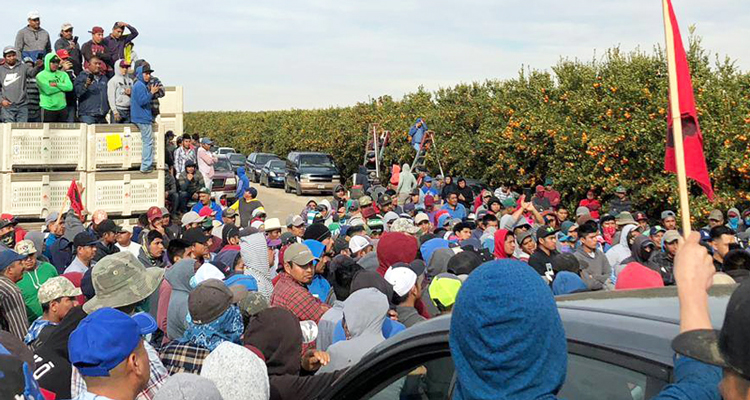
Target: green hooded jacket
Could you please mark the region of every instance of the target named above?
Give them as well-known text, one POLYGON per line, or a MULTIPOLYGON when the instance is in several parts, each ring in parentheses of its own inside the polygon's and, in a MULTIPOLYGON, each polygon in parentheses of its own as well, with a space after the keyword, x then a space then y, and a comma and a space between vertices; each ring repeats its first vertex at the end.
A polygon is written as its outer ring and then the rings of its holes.
POLYGON ((73 84, 66 72, 59 70, 52 72, 50 69, 50 62, 53 57, 57 57, 55 53, 48 53, 44 59, 44 70, 40 72, 36 75, 36 80, 40 95, 40 108, 51 111, 58 111, 64 109, 66 106, 65 92, 69 92, 73 90, 73 84), (56 86, 51 86, 50 83, 56 83, 56 86))

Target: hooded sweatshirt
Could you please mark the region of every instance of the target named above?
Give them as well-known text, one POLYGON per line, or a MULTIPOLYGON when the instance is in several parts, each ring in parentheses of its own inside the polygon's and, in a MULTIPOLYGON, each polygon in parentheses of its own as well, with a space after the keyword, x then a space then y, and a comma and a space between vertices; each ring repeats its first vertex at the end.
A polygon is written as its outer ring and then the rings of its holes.
POLYGON ((470 399, 554 399, 565 381, 567 358, 565 332, 551 291, 538 274, 525 263, 514 260, 496 260, 485 263, 475 270, 462 285, 452 315, 449 342, 457 377, 453 398, 457 400, 470 399))
POLYGON ((267 400, 270 395, 270 388, 266 365, 258 356, 246 347, 225 341, 218 346, 204 359, 200 375, 213 381, 221 394, 224 400, 267 400))
POLYGON ((659 273, 645 266, 638 262, 631 262, 621 271, 616 282, 615 289, 641 289, 648 288, 663 287, 664 285, 662 277, 659 273))
POLYGON ((504 229, 500 229, 495 232, 494 237, 494 249, 493 254, 496 259, 503 259, 512 258, 512 256, 507 255, 505 251, 505 246, 504 244, 507 237, 510 233, 509 230, 504 229))
POLYGON ((377 271, 382 277, 389 267, 399 262, 410 263, 416 258, 418 246, 416 238, 408 234, 397 232, 386 232, 381 236, 377 249, 377 254, 379 265, 377 271))
POLYGON ((330 372, 343 369, 353 365, 360 361, 365 354, 378 344, 385 340, 382 331, 382 325, 389 308, 388 300, 384 294, 374 288, 365 288, 352 293, 344 302, 343 314, 350 334, 350 339, 338 342, 329 347, 330 362, 319 370, 320 373, 330 372))
POLYGON ((65 92, 69 92, 73 90, 73 84, 68 74, 60 69, 53 72, 50 68, 50 61, 57 55, 53 53, 48 53, 44 59, 44 69, 35 76, 40 93, 40 108, 50 111, 58 111, 64 109, 66 106, 65 92))
POLYGON ((618 244, 609 249, 606 253, 607 260, 610 266, 614 269, 622 263, 626 259, 632 255, 629 243, 627 238, 632 231, 637 228, 635 225, 626 225, 621 232, 618 244))
POLYGON ((136 70, 136 81, 132 87, 131 98, 131 122, 138 124, 149 124, 153 123, 153 117, 151 107, 152 95, 143 77, 143 66, 139 66, 136 70))
POLYGON ((2 99, 8 100, 14 105, 23 105, 27 103, 27 78, 31 78, 37 73, 37 69, 25 63, 19 58, 12 67, 7 62, 0 65, 0 84, 2 87, 2 99))
POLYGON ((273 288, 266 241, 263 233, 259 232, 240 238, 240 252, 245 268, 245 274, 251 276, 256 280, 258 287, 258 291, 269 303, 273 292, 273 288))
POLYGON ((422 118, 417 118, 414 124, 410 129, 408 134, 411 138, 411 144, 421 144, 424 134, 428 129, 422 118), (417 125, 421 120, 422 124, 419 128, 417 125))
POLYGON ((133 83, 133 79, 126 74, 122 74, 121 69, 119 66, 121 60, 117 60, 115 64, 114 75, 107 83, 107 96, 110 109, 115 110, 130 110, 130 103, 131 105, 130 95, 126 94, 126 89, 132 89, 133 83))
POLYGON ((35 30, 27 25, 25 27, 18 31, 15 41, 15 47, 20 54, 19 61, 24 57, 29 57, 36 61, 40 54, 44 54, 51 53, 51 41, 48 32, 42 28, 35 30))
POLYGON ((192 289, 190 285, 190 280, 194 273, 195 259, 187 258, 179 261, 166 271, 165 278, 172 287, 172 292, 170 297, 167 315, 167 334, 169 338, 174 339, 181 338, 188 325, 186 319, 188 312, 188 301, 189 293, 192 289))
POLYGON ((410 192, 417 187, 417 183, 415 178, 411 171, 409 164, 404 164, 400 173, 400 179, 397 187, 397 191, 400 195, 412 193, 410 192))

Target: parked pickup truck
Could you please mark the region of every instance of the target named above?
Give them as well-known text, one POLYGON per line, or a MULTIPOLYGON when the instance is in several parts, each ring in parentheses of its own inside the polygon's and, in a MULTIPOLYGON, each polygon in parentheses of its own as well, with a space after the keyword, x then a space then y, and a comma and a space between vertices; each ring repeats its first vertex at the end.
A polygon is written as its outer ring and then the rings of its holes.
POLYGON ((284 182, 285 192, 289 193, 293 190, 299 196, 311 192, 315 192, 323 194, 332 194, 334 187, 341 183, 341 175, 331 156, 325 153, 309 152, 290 152, 287 158, 285 167, 286 175, 284 182))

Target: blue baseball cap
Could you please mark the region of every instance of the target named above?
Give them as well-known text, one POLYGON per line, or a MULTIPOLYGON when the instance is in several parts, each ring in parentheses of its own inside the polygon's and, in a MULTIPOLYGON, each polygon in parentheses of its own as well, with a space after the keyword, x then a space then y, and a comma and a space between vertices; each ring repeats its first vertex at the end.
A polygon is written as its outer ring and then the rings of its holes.
POLYGON ((70 360, 72 365, 76 367, 82 376, 109 376, 109 371, 116 367, 128 357, 140 345, 142 331, 148 330, 149 326, 141 326, 145 320, 141 318, 132 318, 123 312, 110 308, 101 308, 84 318, 70 336, 68 346, 70 360))
POLYGON ((423 178, 424 182, 431 182, 432 180, 433 179, 429 176, 426 176, 423 178))
POLYGON ((0 271, 2 271, 12 264, 14 262, 22 260, 26 258, 27 256, 18 253, 12 250, 4 250, 0 252, 0 271))

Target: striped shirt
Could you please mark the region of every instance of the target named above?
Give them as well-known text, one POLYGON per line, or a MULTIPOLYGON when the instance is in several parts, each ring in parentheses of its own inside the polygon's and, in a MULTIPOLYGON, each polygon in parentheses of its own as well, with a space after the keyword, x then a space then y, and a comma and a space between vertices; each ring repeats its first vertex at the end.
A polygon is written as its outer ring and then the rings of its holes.
POLYGON ((6 277, 0 275, 0 329, 8 331, 23 341, 28 331, 28 319, 25 305, 21 291, 16 284, 6 277))

